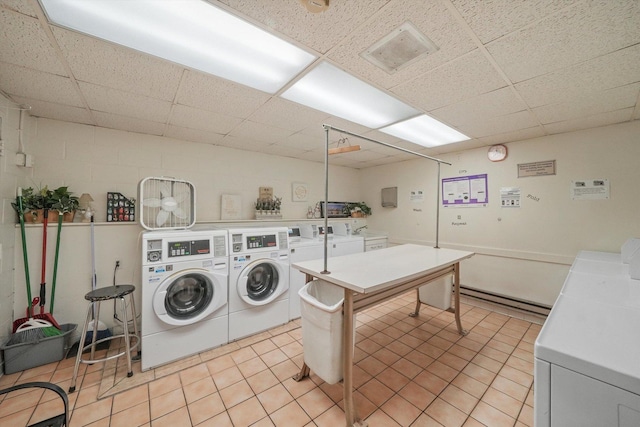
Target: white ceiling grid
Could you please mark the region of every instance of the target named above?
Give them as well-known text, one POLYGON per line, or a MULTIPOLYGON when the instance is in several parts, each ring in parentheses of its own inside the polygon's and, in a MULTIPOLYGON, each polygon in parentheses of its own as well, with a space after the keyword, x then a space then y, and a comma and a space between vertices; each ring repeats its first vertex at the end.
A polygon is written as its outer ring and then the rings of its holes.
MULTIPOLYGON (((333 0, 328 11, 311 15, 298 1, 210 0, 210 2, 318 56, 318 63, 326 60, 355 76, 470 136, 469 141, 427 149, 291 102, 284 99, 166 61, 49 24, 37 0, 0 0, 0 91, 18 104, 30 104, 32 115, 61 120, 316 161, 323 161, 324 137, 322 122, 431 155, 640 119, 640 0, 333 0), (408 20, 439 47, 437 51, 390 75, 362 58, 359 54, 408 20)), ((364 141, 350 141, 363 147, 361 151, 332 156, 331 163, 360 168, 406 160, 409 155, 364 141)))

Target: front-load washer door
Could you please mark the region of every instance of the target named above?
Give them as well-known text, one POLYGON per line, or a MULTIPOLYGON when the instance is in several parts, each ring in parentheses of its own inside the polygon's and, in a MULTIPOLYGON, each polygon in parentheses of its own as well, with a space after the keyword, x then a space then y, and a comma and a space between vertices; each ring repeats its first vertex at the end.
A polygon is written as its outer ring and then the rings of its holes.
POLYGON ((187 325, 199 322, 226 304, 226 283, 205 269, 187 269, 178 272, 166 278, 158 287, 153 298, 154 311, 160 320, 171 325, 187 325))
POLYGON ((283 273, 283 268, 280 264, 269 259, 259 259, 246 266, 241 273, 237 285, 237 290, 239 295, 246 303, 256 306, 264 305, 269 303, 281 295, 287 290, 288 286, 286 282, 286 277, 283 273))

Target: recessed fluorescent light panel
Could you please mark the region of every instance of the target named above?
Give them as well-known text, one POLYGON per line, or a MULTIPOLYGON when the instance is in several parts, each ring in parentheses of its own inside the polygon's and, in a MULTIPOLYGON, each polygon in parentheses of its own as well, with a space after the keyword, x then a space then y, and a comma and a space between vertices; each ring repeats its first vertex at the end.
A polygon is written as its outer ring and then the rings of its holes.
POLYGON ((322 62, 288 89, 281 96, 287 99, 347 120, 375 129, 420 114, 417 110, 407 105, 334 66, 326 62, 322 62))
POLYGON ((150 54, 272 94, 276 92, 311 63, 315 56, 202 0, 130 0, 124 1, 102 0, 39 0, 50 21, 61 26, 132 48, 150 54))
POLYGON ((433 147, 468 140, 470 138, 454 129, 426 115, 422 115, 384 128, 378 130, 416 144, 426 147, 433 147))

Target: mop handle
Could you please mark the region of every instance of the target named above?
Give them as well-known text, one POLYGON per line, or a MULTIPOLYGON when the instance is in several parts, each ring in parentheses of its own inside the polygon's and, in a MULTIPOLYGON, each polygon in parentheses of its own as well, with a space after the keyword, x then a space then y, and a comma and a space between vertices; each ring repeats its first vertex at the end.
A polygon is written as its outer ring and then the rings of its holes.
POLYGON ((43 221, 43 242, 42 257, 41 276, 41 280, 39 293, 40 299, 40 311, 42 315, 44 311, 46 292, 45 288, 46 260, 47 233, 48 221, 48 210, 45 206, 43 213, 44 220, 43 221))
POLYGON ((56 250, 55 254, 53 275, 52 280, 52 284, 50 304, 49 312, 53 315, 54 302, 56 287, 57 271, 59 255, 60 238, 61 234, 63 216, 63 212, 59 211, 58 222, 57 236, 56 243, 56 250))
POLYGON ((30 283, 30 279, 28 263, 27 247, 25 230, 24 215, 24 211, 22 197, 22 188, 18 187, 17 191, 17 195, 19 211, 18 215, 20 224, 22 241, 23 255, 25 271, 25 275, 27 294, 28 303, 27 305, 29 314, 32 315, 31 302, 32 304, 32 297, 30 283))

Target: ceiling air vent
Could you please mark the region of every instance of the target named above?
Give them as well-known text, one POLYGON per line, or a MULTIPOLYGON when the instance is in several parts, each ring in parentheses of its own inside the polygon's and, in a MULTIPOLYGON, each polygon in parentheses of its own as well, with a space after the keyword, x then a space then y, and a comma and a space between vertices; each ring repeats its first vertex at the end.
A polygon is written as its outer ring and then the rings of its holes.
POLYGON ((407 21, 401 26, 377 42, 365 51, 359 54, 365 59, 382 69, 391 74, 432 53, 439 49, 428 37, 418 31, 414 25, 407 21))

